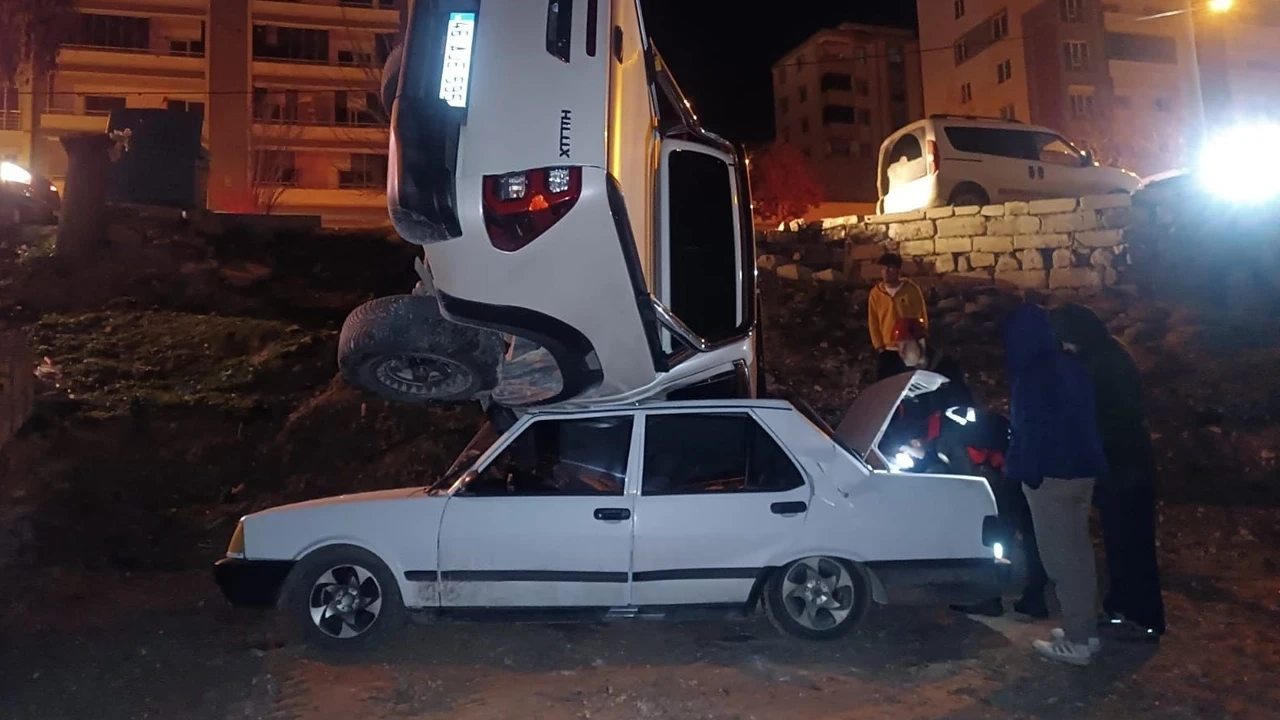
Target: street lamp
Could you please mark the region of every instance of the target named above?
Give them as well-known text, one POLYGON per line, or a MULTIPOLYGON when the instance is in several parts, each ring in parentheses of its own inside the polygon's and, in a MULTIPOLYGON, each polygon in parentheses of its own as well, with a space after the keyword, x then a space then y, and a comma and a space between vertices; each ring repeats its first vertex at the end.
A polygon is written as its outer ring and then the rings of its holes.
POLYGON ((1229 11, 1234 7, 1234 0, 1209 0, 1207 6, 1210 11, 1214 13, 1221 13, 1229 11))

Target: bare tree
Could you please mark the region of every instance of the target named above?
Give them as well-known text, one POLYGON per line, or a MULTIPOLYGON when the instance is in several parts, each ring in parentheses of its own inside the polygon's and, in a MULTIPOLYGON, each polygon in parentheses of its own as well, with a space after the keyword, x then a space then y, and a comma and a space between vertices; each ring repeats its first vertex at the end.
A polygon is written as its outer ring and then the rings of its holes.
POLYGON ((33 102, 37 110, 33 115, 31 146, 33 159, 41 145, 39 121, 43 79, 48 77, 55 67, 59 48, 69 37, 76 15, 73 0, 0 0, 0 90, 29 86, 33 94, 33 102))

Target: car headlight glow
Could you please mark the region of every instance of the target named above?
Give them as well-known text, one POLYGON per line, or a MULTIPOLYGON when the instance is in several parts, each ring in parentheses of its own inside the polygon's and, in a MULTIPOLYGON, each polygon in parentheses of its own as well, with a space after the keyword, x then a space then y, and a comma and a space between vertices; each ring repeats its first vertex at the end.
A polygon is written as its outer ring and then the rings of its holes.
POLYGON ((11 182, 28 185, 32 182, 32 176, 30 172, 23 168, 11 162, 0 162, 0 181, 11 182))
POLYGON ((897 453, 893 459, 889 463, 892 471, 899 472, 911 469, 914 465, 915 460, 909 453, 904 450, 897 453))
POLYGON ((993 555, 996 560, 1002 560, 1004 557, 1004 548, 1002 544, 1003 543, 995 542, 992 547, 993 555))
POLYGON ((230 558, 245 558, 245 545, 243 521, 238 522, 226 552, 226 556, 230 558))
POLYGON ((1280 124, 1272 122, 1262 122, 1255 124, 1241 125, 1227 129, 1207 141, 1200 155, 1200 180, 1207 191, 1225 200, 1241 203, 1262 203, 1280 196, 1280 183, 1275 182, 1274 169, 1280 162, 1280 124))

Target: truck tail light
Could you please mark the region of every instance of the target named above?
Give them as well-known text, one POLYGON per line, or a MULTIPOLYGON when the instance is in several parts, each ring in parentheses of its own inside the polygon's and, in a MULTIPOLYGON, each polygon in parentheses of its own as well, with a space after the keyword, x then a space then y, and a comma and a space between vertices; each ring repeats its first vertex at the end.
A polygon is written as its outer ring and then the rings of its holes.
POLYGON ((928 140, 927 145, 928 173, 935 175, 939 172, 940 166, 940 157, 938 153, 937 143, 933 140, 928 140))
POLYGON ((483 180, 483 209, 487 232, 494 247, 505 252, 514 252, 524 247, 549 229, 572 209, 581 194, 581 167, 553 167, 506 174, 485 176, 483 180))

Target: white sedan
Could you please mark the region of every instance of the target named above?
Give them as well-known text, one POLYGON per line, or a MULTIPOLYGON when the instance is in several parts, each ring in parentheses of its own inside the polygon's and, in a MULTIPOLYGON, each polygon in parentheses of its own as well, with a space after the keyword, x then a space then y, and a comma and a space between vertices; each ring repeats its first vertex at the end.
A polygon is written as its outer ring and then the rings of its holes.
POLYGON ((876 447, 901 399, 934 390, 946 380, 929 372, 887 378, 861 393, 834 432, 805 407, 779 400, 718 400, 658 403, 577 411, 546 411, 524 415, 502 434, 486 425, 436 485, 339 496, 277 507, 243 517, 214 573, 225 595, 235 604, 279 605, 319 644, 343 648, 367 643, 392 630, 408 610, 457 615, 480 611, 572 611, 592 618, 673 617, 684 611, 719 609, 751 611, 761 603, 777 627, 796 636, 821 640, 840 636, 854 627, 873 600, 884 604, 896 587, 943 586, 980 598, 1009 579, 995 500, 984 478, 894 472, 876 447))

